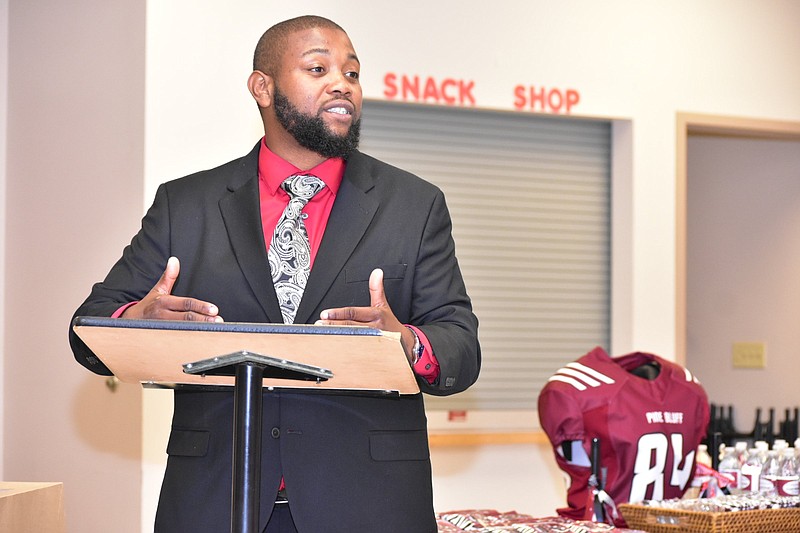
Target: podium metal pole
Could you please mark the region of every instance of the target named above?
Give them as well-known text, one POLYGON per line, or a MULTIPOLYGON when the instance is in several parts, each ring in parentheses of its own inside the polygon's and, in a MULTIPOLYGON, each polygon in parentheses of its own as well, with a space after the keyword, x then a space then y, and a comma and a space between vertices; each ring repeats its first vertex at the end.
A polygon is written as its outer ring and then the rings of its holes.
POLYGON ((234 400, 235 419, 234 424, 232 505, 232 519, 231 529, 232 533, 254 533, 258 531, 260 502, 261 439, 262 411, 262 383, 265 366, 250 362, 244 362, 236 365, 234 400))
POLYGON ((231 533, 257 533, 259 522, 263 395, 262 389, 264 377, 315 381, 319 383, 334 377, 330 370, 282 359, 274 358, 242 350, 221 356, 184 364, 184 373, 199 375, 234 375, 234 408, 231 533))

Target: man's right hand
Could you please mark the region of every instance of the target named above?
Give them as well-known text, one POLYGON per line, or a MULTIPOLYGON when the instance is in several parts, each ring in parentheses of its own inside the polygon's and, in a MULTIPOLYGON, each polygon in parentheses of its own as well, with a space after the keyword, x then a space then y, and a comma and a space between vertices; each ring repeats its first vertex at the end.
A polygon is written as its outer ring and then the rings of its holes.
POLYGON ((179 274, 180 268, 179 260, 175 257, 170 257, 165 270, 158 282, 142 300, 126 309, 120 317, 126 318, 220 322, 223 320, 216 305, 192 298, 175 296, 171 294, 175 282, 179 274))

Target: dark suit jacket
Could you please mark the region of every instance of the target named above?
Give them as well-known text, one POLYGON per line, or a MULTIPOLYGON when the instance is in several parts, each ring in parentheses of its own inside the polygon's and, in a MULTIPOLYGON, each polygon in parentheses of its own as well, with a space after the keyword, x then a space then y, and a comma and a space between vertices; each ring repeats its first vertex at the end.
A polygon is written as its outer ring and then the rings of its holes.
MULTIPOLYGON (((312 324, 326 308, 369 305, 368 276, 375 267, 384 269, 386 298, 400 322, 417 326, 425 333, 442 369, 435 385, 418 378, 422 391, 442 396, 464 390, 477 379, 480 365, 477 325, 454 252, 450 218, 442 191, 425 181, 356 151, 351 155, 295 321, 312 324)), ((382 532, 417 533, 435 531, 425 413, 421 394, 394 399, 274 391, 264 393, 261 523, 267 523, 281 475, 285 478, 292 512, 300 532, 382 532)), ((271 278, 259 212, 258 145, 248 155, 219 167, 161 185, 139 231, 103 282, 97 284, 74 316, 109 316, 123 304, 142 299, 160 277, 170 255, 179 257, 182 269, 172 294, 190 296, 217 304, 225 321, 279 323, 282 319, 271 278)), ((233 395, 228 392, 176 391, 173 423, 167 451, 169 456, 156 521, 156 531, 174 532, 229 531, 230 513, 233 395)), ((77 361, 98 374, 111 373, 71 331, 70 340, 77 361)))

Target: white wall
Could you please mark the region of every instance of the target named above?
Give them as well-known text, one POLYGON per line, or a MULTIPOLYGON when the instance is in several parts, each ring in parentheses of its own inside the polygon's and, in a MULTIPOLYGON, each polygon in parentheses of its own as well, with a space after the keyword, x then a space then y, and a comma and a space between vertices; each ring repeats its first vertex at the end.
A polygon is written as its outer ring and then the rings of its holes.
MULTIPOLYGON (((389 73, 473 80, 477 107, 514 111, 514 86, 529 85, 578 90, 582 97, 572 114, 623 119, 615 125, 614 198, 614 353, 645 349, 670 358, 675 358, 675 124, 678 111, 792 120, 800 120, 800 33, 800 4, 789 0, 756 3, 745 0, 681 0, 672 2, 508 1, 488 5, 450 1, 365 2, 305 2, 302 8, 242 0, 223 7, 212 0, 149 3, 148 9, 146 202, 160 181, 217 164, 244 153, 261 134, 259 119, 245 87, 255 41, 270 24, 308 12, 330 17, 347 29, 360 57, 365 98, 384 99, 383 76, 389 73)), ((466 506, 511 507, 538 515, 552 514, 563 493, 546 445, 510 445, 469 450, 450 448, 433 449, 437 510, 466 506), (497 484, 492 491, 477 488, 497 484)), ((156 442, 164 438, 166 428, 145 426, 156 442)), ((157 465, 152 465, 153 487, 159 475, 157 465)), ((164 411, 156 400, 149 409, 164 411)))
POLYGON ((3 195, 3 283, 3 330, 3 479, 11 481, 50 481, 63 483, 68 531, 76 533, 132 533, 140 530, 141 458, 141 391, 139 385, 121 385, 115 393, 106 387, 104 378, 91 374, 75 362, 67 342, 69 320, 94 283, 101 279, 139 224, 142 200, 144 116, 144 3, 127 0, 36 0, 3 1, 2 25, 8 24, 8 46, 0 45, 7 58, 7 81, 0 90, 8 103, 2 138, 4 180, 3 195))
POLYGON ((564 478, 552 456, 552 449, 548 443, 535 444, 507 444, 495 446, 444 446, 431 448, 433 475, 435 508, 438 512, 466 509, 493 509, 503 511, 516 511, 542 517, 555 515, 555 509, 565 506, 566 487, 564 478))
MULTIPOLYGON (((4 279, 5 263, 5 240, 6 156, 7 114, 8 76, 8 0, 0 0, 0 198, 3 198, 0 202, 0 280, 4 279)), ((4 410, 4 383, 5 369, 4 358, 0 357, 0 458, 3 458, 4 442, 4 420, 2 414, 4 410)), ((0 339, 4 338, 5 308, 5 289, 4 284, 0 283, 0 339)), ((5 479, 3 464, 0 460, 0 479, 5 479)))

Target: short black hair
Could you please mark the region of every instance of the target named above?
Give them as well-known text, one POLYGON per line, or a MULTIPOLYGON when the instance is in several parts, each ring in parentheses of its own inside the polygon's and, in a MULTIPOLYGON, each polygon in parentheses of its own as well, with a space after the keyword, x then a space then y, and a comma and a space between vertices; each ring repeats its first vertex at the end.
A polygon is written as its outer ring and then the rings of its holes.
POLYGON ((307 15, 286 20, 276 24, 267 30, 259 40, 254 53, 253 64, 253 69, 263 72, 270 76, 274 76, 280 65, 282 51, 285 49, 288 37, 295 32, 316 28, 336 29, 346 33, 342 27, 327 18, 311 15, 307 15))

